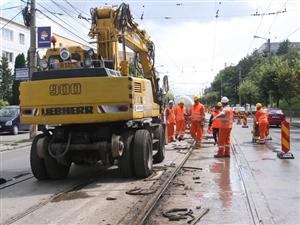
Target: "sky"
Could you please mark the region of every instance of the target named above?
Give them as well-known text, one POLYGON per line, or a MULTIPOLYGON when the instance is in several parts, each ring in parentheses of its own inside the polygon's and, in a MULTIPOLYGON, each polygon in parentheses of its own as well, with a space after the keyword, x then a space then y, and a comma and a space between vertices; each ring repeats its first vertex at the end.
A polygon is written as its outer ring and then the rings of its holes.
MULTIPOLYGON (((300 0, 190 0, 176 1, 172 0, 166 1, 160 0, 128 0, 132 14, 136 22, 147 31, 156 47, 156 60, 155 65, 161 76, 168 75, 171 88, 175 95, 189 95, 198 94, 212 82, 217 73, 227 65, 236 65, 238 61, 258 48, 269 38, 274 42, 280 42, 286 39, 295 42, 300 42, 300 0), (253 38, 254 34, 263 38, 253 38)), ((79 13, 88 18, 90 8, 120 4, 123 1, 75 0, 37 0, 38 15, 37 20, 38 26, 52 25, 52 31, 83 42, 83 40, 90 41, 87 35, 90 25, 86 20, 77 18, 79 13), (53 18, 66 28, 61 27, 49 20, 43 14, 53 18)), ((11 18, 18 13, 25 4, 20 0, 0 0, 0 16, 11 18), (20 6, 13 9, 6 9, 15 6, 20 6)), ((15 20, 22 21, 20 16, 15 20)))

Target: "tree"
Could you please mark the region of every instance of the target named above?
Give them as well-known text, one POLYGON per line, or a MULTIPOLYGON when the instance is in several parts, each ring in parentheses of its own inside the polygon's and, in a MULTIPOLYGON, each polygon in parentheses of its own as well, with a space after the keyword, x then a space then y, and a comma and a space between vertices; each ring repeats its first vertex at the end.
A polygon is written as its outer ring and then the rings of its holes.
MULTIPOLYGON (((13 81, 12 90, 12 97, 10 103, 13 105, 19 105, 19 88, 20 82, 19 80, 15 80, 13 81)), ((24 68, 26 66, 26 62, 24 54, 23 53, 18 55, 17 56, 15 60, 15 70, 16 72, 16 68, 24 68)))
POLYGON ((0 63, 0 68, 2 76, 2 79, 0 83, 0 99, 5 101, 9 101, 11 97, 11 91, 12 83, 13 79, 11 71, 8 66, 8 62, 7 58, 3 57, 2 56, 0 63))
POLYGON ((300 86, 299 85, 299 79, 298 75, 296 71, 293 67, 290 67, 288 61, 286 60, 279 60, 275 65, 276 69, 278 72, 278 76, 276 77, 276 81, 277 85, 282 87, 278 89, 278 92, 282 95, 284 100, 286 101, 290 108, 291 104, 291 99, 295 97, 296 95, 300 93, 299 90, 300 86))
POLYGON ((246 101, 248 103, 251 105, 255 100, 256 102, 259 95, 259 89, 255 83, 250 79, 247 79, 243 81, 239 87, 239 93, 246 101))
POLYGON ((291 42, 287 39, 285 40, 279 44, 279 47, 276 53, 276 55, 278 55, 279 56, 288 54, 289 50, 291 46, 291 42))

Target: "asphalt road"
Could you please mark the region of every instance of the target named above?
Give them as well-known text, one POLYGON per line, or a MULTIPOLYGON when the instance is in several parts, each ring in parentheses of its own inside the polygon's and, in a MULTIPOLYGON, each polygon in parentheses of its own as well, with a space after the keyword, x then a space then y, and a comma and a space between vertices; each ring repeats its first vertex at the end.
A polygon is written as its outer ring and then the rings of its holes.
MULTIPOLYGON (((291 128, 291 149, 295 156, 294 160, 281 160, 276 157, 276 152, 280 150, 280 128, 271 128, 271 135, 273 139, 265 145, 253 144, 251 140, 251 128, 244 128, 235 125, 233 132, 233 142, 237 153, 230 159, 222 160, 214 159, 213 155, 216 151, 216 146, 206 143, 202 148, 195 151, 189 161, 189 165, 204 168, 198 173, 185 172, 186 177, 177 177, 186 182, 186 186, 174 188, 163 199, 164 204, 155 211, 156 216, 153 220, 160 224, 167 224, 160 211, 174 206, 181 207, 190 204, 195 207, 199 204, 203 207, 209 207, 210 211, 203 219, 204 224, 238 224, 242 222, 247 224, 251 223, 251 215, 248 208, 253 208, 259 218, 266 224, 300 224, 300 176, 300 153, 300 128, 291 128), (191 177, 200 175, 200 184, 196 183, 191 177), (225 162, 230 162, 228 166, 225 162), (187 195, 182 195, 183 191, 187 195)), ((142 180, 120 178, 115 167, 105 170, 100 164, 93 167, 86 167, 72 166, 70 174, 67 180, 38 182, 34 177, 25 174, 30 173, 29 156, 29 147, 26 148, 1 152, 1 177, 11 181, 0 185, 2 211, 0 224, 10 223, 16 218, 23 218, 17 221, 17 224, 36 224, 41 223, 46 224, 50 223, 55 224, 113 224, 140 199, 138 197, 125 195, 126 190, 141 185, 145 186, 149 185, 142 180), (89 185, 77 191, 51 202, 46 201, 54 195, 69 188, 83 180, 87 180, 95 174, 96 180, 89 185), (2 190, 2 186, 19 180, 27 176, 27 180, 2 190), (106 197, 115 197, 116 201, 107 201, 106 197), (35 211, 27 215, 31 210, 35 211)), ((184 155, 168 145, 167 158, 162 165, 171 163, 184 155)))
POLYGON ((296 159, 279 159, 276 152, 281 151, 281 132, 280 128, 271 128, 270 132, 272 139, 264 145, 256 144, 252 143, 251 128, 243 128, 240 126, 234 126, 233 131, 233 140, 238 153, 237 157, 240 162, 241 170, 245 174, 247 187, 249 190, 249 194, 260 213, 259 217, 267 224, 300 224, 300 152, 300 128, 291 128, 291 151, 294 155, 296 159))

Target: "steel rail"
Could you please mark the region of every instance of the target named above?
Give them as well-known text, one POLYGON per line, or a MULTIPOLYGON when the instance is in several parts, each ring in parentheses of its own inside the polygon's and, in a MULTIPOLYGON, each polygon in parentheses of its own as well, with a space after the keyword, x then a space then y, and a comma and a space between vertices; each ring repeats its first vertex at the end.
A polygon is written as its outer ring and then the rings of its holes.
MULTIPOLYGON (((233 141, 234 139, 234 143, 231 143, 231 148, 237 164, 238 173, 241 179, 241 183, 243 188, 245 192, 246 198, 251 216, 252 221, 254 225, 258 224, 260 225, 264 224, 264 222, 260 212, 259 211, 255 203, 254 197, 252 195, 248 187, 249 186, 246 180, 244 172, 242 170, 243 166, 245 167, 246 166, 251 172, 251 170, 250 166, 243 153, 240 149, 238 152, 237 148, 241 149, 241 148, 238 142, 234 136, 233 134, 232 137, 233 141), (242 165, 240 158, 239 160, 239 155, 243 156, 247 164, 248 165, 242 165)), ((275 223, 272 217, 270 217, 268 223, 269 224, 275 224, 275 223)), ((268 211, 270 212, 270 208, 267 206, 268 211)), ((261 192, 260 190, 260 194, 262 194, 261 192)))
POLYGON ((20 220, 26 216, 32 213, 41 208, 53 200, 57 198, 62 195, 72 191, 77 191, 90 184, 94 182, 98 178, 88 178, 90 179, 86 179, 82 180, 75 184, 69 187, 68 187, 62 191, 58 192, 51 196, 47 199, 32 206, 26 210, 16 215, 1 223, 3 225, 8 225, 16 222, 20 220))
MULTIPOLYGON (((124 224, 138 225, 145 224, 145 223, 152 211, 155 206, 158 202, 160 198, 165 192, 174 178, 182 168, 188 159, 191 154, 193 150, 193 147, 195 142, 193 142, 190 146, 187 152, 184 157, 180 163, 172 172, 166 180, 161 184, 157 190, 150 198, 151 199, 146 199, 147 202, 145 207, 142 208, 142 211, 136 213, 136 209, 132 209, 135 210, 134 216, 124 217, 120 220, 117 224, 123 225, 124 224)), ((131 209, 130 212, 126 214, 131 214, 131 209)))

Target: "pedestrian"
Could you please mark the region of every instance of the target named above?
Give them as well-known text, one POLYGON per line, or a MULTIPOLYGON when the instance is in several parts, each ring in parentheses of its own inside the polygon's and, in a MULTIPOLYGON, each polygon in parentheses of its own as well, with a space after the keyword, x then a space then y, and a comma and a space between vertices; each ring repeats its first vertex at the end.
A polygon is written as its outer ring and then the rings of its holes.
POLYGON ((177 139, 177 137, 179 141, 184 140, 184 136, 186 128, 186 123, 185 118, 186 110, 184 106, 184 100, 180 100, 175 110, 176 128, 175 138, 177 139))
POLYGON ((262 104, 261 103, 257 103, 256 106, 257 109, 254 115, 254 121, 259 128, 259 143, 261 144, 265 144, 266 132, 267 134, 269 124, 268 117, 268 113, 262 108, 262 104))
POLYGON ((175 117, 175 114, 173 106, 174 106, 174 101, 172 100, 170 100, 168 106, 168 108, 166 110, 166 122, 167 130, 168 142, 170 142, 175 141, 174 136, 175 117))
POLYGON ((199 148, 201 143, 203 133, 203 129, 205 116, 205 107, 200 102, 200 97, 198 96, 194 96, 194 104, 192 105, 190 114, 191 120, 191 124, 190 133, 192 137, 196 142, 195 148, 199 148))
POLYGON ((218 158, 230 157, 230 136, 233 123, 233 111, 231 107, 229 105, 229 100, 226 96, 222 97, 221 101, 223 108, 222 112, 220 112, 217 116, 212 119, 213 121, 217 119, 221 120, 220 121, 220 124, 218 140, 218 153, 213 157, 218 158))
POLYGON ((222 110, 222 103, 220 102, 218 102, 214 108, 210 118, 209 123, 208 129, 210 130, 212 129, 213 136, 214 140, 214 144, 215 146, 218 142, 218 137, 220 125, 220 119, 218 118, 213 121, 212 119, 218 115, 222 110))

